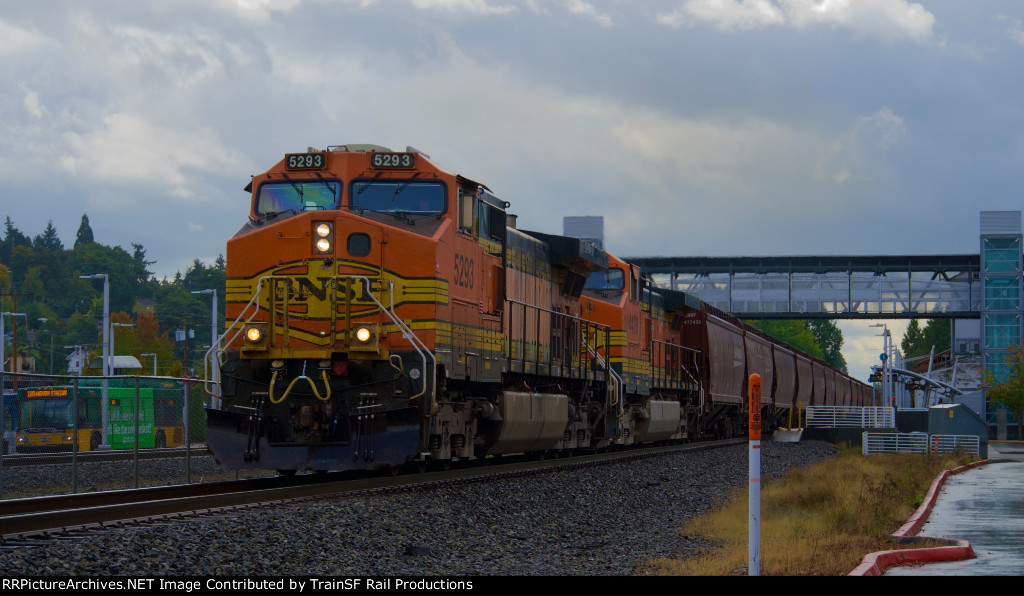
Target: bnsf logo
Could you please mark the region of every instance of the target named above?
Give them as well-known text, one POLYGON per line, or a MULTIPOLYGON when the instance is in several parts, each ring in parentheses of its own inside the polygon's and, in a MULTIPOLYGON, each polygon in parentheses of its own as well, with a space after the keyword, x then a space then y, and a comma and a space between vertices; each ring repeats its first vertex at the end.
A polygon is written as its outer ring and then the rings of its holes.
MULTIPOLYGON (((332 278, 328 277, 309 278, 299 277, 294 279, 287 296, 290 301, 303 302, 313 298, 323 302, 330 298, 329 292, 332 285, 339 301, 346 301, 346 293, 349 302, 357 302, 373 303, 372 299, 366 297, 366 282, 362 280, 353 280, 347 285, 343 282, 332 283, 332 278)), ((284 298, 286 284, 276 284, 276 296, 278 300, 284 298)), ((371 286, 371 292, 379 292, 381 284, 379 280, 369 280, 371 286)))

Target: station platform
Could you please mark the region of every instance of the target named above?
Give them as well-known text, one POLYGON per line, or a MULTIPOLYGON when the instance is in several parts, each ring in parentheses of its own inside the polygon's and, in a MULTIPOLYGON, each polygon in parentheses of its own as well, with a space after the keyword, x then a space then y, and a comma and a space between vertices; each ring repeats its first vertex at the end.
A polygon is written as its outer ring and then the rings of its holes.
MULTIPOLYGON (((1024 576, 1024 442, 1010 441, 993 441, 989 443, 988 463, 948 476, 936 496, 931 510, 915 535, 919 537, 954 539, 968 543, 975 556, 969 559, 909 564, 889 567, 881 573, 885 576, 1024 576)), ((951 545, 950 552, 958 548, 951 545)))

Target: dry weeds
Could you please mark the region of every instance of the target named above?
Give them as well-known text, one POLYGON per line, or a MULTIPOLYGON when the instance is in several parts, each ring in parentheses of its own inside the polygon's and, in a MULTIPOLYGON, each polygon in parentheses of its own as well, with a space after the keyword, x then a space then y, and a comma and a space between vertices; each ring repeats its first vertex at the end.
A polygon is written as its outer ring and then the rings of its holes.
MULTIPOLYGON (((778 480, 762 478, 761 501, 761 575, 845 575, 856 567, 867 553, 898 548, 889 538, 913 513, 923 500, 932 481, 944 470, 958 467, 972 460, 964 456, 928 456, 904 454, 862 456, 859 451, 845 449, 836 458, 808 467, 794 470, 778 480)), ((731 497, 723 508, 691 521, 681 532, 686 535, 699 535, 721 546, 684 559, 661 559, 649 561, 643 572, 656 575, 715 575, 746 574, 748 551, 748 508, 747 491, 743 490, 731 497)))

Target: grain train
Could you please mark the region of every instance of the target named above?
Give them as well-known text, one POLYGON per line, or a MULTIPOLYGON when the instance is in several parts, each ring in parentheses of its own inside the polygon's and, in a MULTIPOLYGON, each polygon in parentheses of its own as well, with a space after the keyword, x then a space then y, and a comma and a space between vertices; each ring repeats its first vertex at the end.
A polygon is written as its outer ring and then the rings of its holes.
POLYGON ((733 436, 746 432, 746 378, 756 371, 762 378, 763 425, 768 429, 794 405, 865 403, 871 389, 684 293, 650 286, 638 267, 579 239, 518 229, 509 205, 484 184, 448 171, 417 150, 395 151, 377 145, 343 145, 288 155, 245 187, 251 195, 249 219, 227 243, 226 329, 221 347, 210 354, 221 375, 207 414, 207 446, 221 464, 233 469, 309 470, 447 468, 452 462, 512 453, 565 453, 647 443, 733 436))

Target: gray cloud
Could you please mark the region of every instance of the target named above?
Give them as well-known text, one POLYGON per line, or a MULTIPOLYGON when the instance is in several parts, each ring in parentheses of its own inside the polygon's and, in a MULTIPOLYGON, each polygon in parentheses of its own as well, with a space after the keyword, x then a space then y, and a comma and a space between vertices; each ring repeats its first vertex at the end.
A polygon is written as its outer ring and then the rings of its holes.
POLYGON ((95 4, 56 0, 10 6, 0 20, 0 177, 5 185, 4 211, 25 234, 37 235, 51 218, 67 244, 86 211, 100 243, 145 246, 160 275, 172 276, 198 257, 211 263, 249 212, 244 184, 287 152, 350 142, 419 147, 452 170, 486 183, 511 204, 523 227, 559 233, 564 215, 605 215, 609 247, 618 254, 840 254, 976 252, 978 209, 1018 209, 1024 158, 1019 103, 1019 33, 1024 10, 1018 2, 870 0, 820 3, 808 0, 628 1, 617 0, 415 0, 388 2, 365 0, 188 0, 157 4, 112 0, 95 4))

